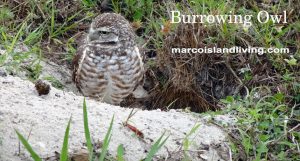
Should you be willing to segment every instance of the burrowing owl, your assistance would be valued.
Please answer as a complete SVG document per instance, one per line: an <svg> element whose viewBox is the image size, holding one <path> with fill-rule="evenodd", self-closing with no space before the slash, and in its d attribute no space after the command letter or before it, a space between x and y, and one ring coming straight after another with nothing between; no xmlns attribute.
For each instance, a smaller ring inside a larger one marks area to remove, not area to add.
<svg viewBox="0 0 300 161"><path fill-rule="evenodd" d="M139 50L135 41L135 35L133 30L129 23L125 18L118 14L112 13L104 13L95 18L91 25L89 32L86 39L86 43L82 45L78 48L77 53L73 60L73 65L74 69L73 74L73 80L78 88L83 94L84 96L100 98L105 102L116 105L119 105L122 100L137 89L142 89L140 85L143 80L144 69L143 64Z"/></svg>

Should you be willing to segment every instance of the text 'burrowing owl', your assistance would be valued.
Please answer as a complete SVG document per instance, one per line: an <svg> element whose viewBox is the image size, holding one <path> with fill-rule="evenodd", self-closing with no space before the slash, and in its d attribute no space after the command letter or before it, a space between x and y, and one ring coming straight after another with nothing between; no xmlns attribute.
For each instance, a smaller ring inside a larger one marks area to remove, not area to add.
<svg viewBox="0 0 300 161"><path fill-rule="evenodd" d="M125 18L118 14L112 13L104 13L95 18L91 25L85 44L82 44L78 49L76 55L73 60L73 65L74 69L73 74L73 80L78 88L83 94L85 96L97 98L101 99L105 102L116 105L119 105L122 100L130 94L134 92L134 90L142 88L140 85L143 81L144 70L142 61L139 50L135 41L135 35L133 30L129 23Z"/></svg>

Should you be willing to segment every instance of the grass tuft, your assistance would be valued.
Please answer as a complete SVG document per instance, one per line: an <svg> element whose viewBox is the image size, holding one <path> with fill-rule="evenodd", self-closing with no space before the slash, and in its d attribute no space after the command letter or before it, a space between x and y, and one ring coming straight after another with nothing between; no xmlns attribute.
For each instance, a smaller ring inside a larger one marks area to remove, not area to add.
<svg viewBox="0 0 300 161"><path fill-rule="evenodd" d="M152 146L148 154L147 155L145 160L143 161L152 161L152 160L154 156L165 143L169 137L168 135L164 140L162 140L165 134L164 132Z"/></svg>

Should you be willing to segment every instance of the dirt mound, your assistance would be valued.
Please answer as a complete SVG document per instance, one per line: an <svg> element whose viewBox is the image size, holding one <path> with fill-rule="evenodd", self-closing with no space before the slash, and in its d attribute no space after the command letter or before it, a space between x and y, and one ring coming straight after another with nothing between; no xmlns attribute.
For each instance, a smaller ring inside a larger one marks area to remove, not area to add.
<svg viewBox="0 0 300 161"><path fill-rule="evenodd" d="M72 116L69 142L70 152L72 152L82 149L85 142L84 135L82 107L83 97L56 89L52 87L49 95L39 96L34 86L31 82L22 80L16 77L6 76L8 77L0 77L0 160L12 161L29 160L29 156L23 147L19 150L19 143L15 130L16 129L27 137L34 150L44 158L55 156L55 151L59 152L62 145L64 133L68 120ZM113 127L111 140L108 153L115 158L118 145L123 144L126 160L140 160L145 157L151 146L161 134L165 132L170 136L165 145L159 152L157 158L168 158L165 160L179 159L183 157L183 149L182 145L183 139L198 122L200 125L199 129L189 137L191 145L186 152L195 160L229 160L229 150L227 144L226 134L220 128L208 123L205 118L192 114L179 112L174 110L167 112L158 110L150 111L146 111L138 110L136 114L129 120L131 124L140 130L144 135L143 139L138 138L134 133L122 124L128 117L132 109L113 106L92 100L87 100L90 132L91 132L93 143L102 142L113 115L115 116ZM226 121L223 115L221 120Z"/></svg>

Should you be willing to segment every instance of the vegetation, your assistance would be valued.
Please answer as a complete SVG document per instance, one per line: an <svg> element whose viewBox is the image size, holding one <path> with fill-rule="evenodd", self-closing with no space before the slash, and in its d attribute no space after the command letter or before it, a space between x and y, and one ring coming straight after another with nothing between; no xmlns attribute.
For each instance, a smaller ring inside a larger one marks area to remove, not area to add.
<svg viewBox="0 0 300 161"><path fill-rule="evenodd" d="M86 140L87 146L89 153L87 160L93 161L96 160L103 161L107 159L108 159L107 153L109 145L111 141L113 123L114 119L114 115L113 117L104 139L100 154L96 154L95 151L97 149L93 149L93 145L91 141L90 131L88 125L88 119L87 108L85 99L84 98L83 109L84 125L84 129ZM167 136L164 140L165 133L163 133L152 146L149 152L144 160L147 161L151 161L154 156L165 143L167 141L168 137ZM68 124L66 128L62 147L59 159L61 161L68 161L70 156L69 157L68 150L68 143L70 127L71 117L68 122ZM19 139L22 143L27 151L29 152L31 156L34 161L40 161L42 160L40 156L33 150L31 146L22 134L21 134L16 130ZM117 161L120 161L124 160L124 149L122 145L118 145L117 156ZM111 157L110 160L112 160Z"/></svg>
<svg viewBox="0 0 300 161"><path fill-rule="evenodd" d="M14 74L25 72L30 80L37 80L43 70L40 61L53 61L58 64L64 64L70 66L71 60L77 48L77 40L81 33L87 30L91 20L105 8L121 14L131 21L136 31L140 45L144 47L147 71L146 75L147 89L151 90L151 96L145 103L148 109L159 108L163 109L188 107L195 112L200 112L223 109L224 110L215 112L236 116L237 120L235 127L228 130L232 141L231 148L234 159L251 160L295 160L299 158L300 152L299 147L300 137L299 133L300 111L300 49L300 23L299 16L300 4L298 0L261 1L257 0L242 1L190 0L183 1L129 0L122 0L100 1L95 0L65 1L45 0L41 1L29 0L21 0L15 1L5 0L0 2L0 67L4 67L9 73ZM170 10L179 10L183 13L207 14L248 14L256 16L261 9L273 14L281 14L284 10L288 11L288 24L260 23L254 21L251 27L246 28L236 24L192 25L170 24ZM267 54L260 56L252 54L245 54L239 53L230 55L226 54L221 55L213 54L196 57L171 57L170 52L170 47L194 47L213 46L224 47L241 46L274 47L278 48L287 47L291 50L289 54ZM84 104L85 132L90 158L94 157L94 150L92 145L88 128L86 108ZM104 141L101 159L105 158L106 151L110 141L113 118ZM161 137L153 146L153 150L148 153L150 159L167 140ZM20 140L33 157L38 157L24 138L17 132ZM62 84L51 76L46 78L59 88L63 88ZM118 148L118 160L123 160L124 149L121 144ZM188 149L188 141L184 141L184 147ZM195 31L199 31L196 37L191 36ZM67 148L67 140L63 145ZM64 151L60 154L66 155Z"/></svg>
<svg viewBox="0 0 300 161"><path fill-rule="evenodd" d="M229 97L221 101L226 105L226 109L221 113L234 115L237 119L236 128L231 129L229 133L233 142L232 149L235 159L250 160L297 160L299 157L299 118L300 110L295 106L290 106L284 101L287 99L285 95L281 93L272 94L267 87L253 89L252 91L245 99ZM260 90L265 90L268 92L263 96L258 96Z"/></svg>

